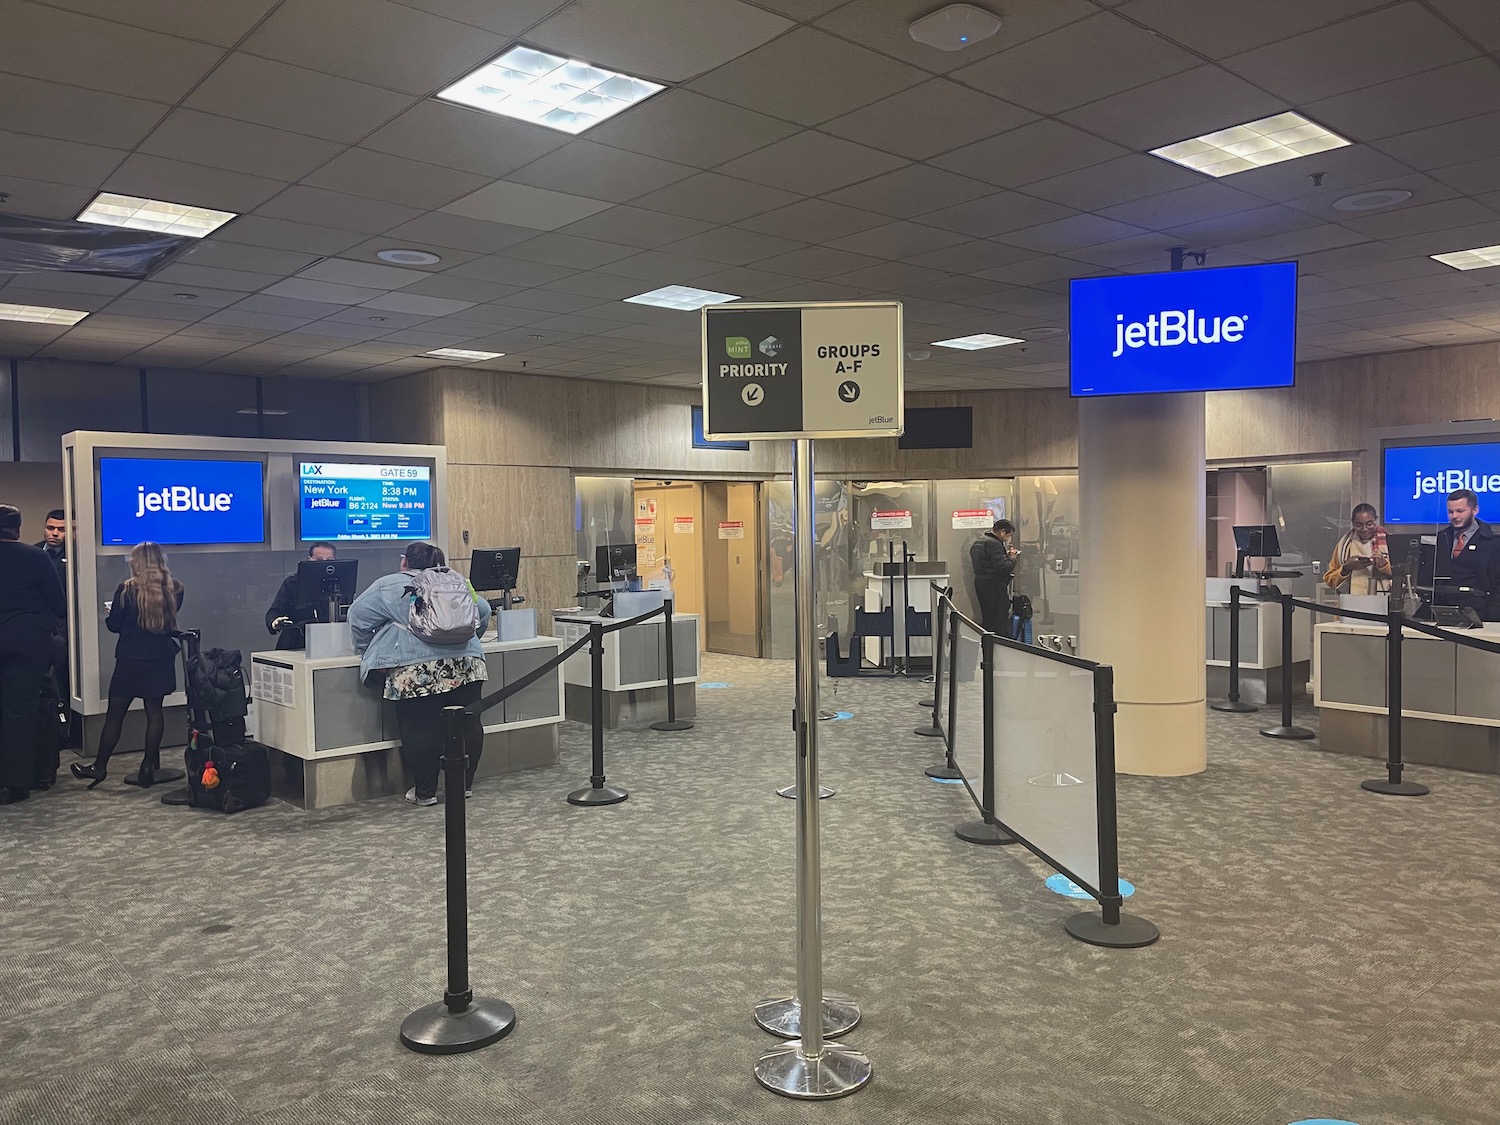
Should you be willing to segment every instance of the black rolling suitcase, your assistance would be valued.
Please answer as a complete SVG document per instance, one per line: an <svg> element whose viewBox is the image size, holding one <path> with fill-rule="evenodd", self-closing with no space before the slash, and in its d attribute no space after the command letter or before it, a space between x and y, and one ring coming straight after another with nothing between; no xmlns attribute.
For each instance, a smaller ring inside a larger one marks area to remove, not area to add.
<svg viewBox="0 0 1500 1125"><path fill-rule="evenodd" d="M269 747L245 737L245 718L249 706L240 654L237 650L201 650L199 633L193 631L180 634L189 720L188 742L184 755L188 787L186 800L162 800L232 813L257 807L269 801L272 789Z"/></svg>

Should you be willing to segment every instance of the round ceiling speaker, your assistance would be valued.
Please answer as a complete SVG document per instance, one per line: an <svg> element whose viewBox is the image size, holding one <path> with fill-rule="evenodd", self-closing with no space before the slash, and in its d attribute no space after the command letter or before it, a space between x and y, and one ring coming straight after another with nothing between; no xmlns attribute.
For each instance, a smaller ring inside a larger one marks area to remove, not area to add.
<svg viewBox="0 0 1500 1125"><path fill-rule="evenodd" d="M1334 209L1345 212L1363 212L1391 206L1404 202L1412 197L1412 191L1400 189L1381 189L1353 194L1335 200L1332 205Z"/></svg>
<svg viewBox="0 0 1500 1125"><path fill-rule="evenodd" d="M442 260L439 256L429 252L412 249L401 249L388 249L377 252L376 257L388 263L410 266L436 264Z"/></svg>

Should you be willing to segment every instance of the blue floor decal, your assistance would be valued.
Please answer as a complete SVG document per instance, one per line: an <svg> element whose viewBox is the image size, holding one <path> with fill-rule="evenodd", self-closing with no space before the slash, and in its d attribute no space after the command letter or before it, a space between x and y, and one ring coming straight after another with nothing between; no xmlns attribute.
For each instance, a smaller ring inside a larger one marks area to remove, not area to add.
<svg viewBox="0 0 1500 1125"><path fill-rule="evenodd" d="M732 684L725 682L703 682L696 685L701 689L723 689L730 688Z"/></svg>
<svg viewBox="0 0 1500 1125"><path fill-rule="evenodd" d="M1055 893L1065 897L1081 899L1086 899L1094 897L1071 880L1061 874L1053 874L1046 879L1045 884L1047 888ZM1121 897L1129 897L1134 894L1135 888L1132 884L1122 878L1119 882Z"/></svg>

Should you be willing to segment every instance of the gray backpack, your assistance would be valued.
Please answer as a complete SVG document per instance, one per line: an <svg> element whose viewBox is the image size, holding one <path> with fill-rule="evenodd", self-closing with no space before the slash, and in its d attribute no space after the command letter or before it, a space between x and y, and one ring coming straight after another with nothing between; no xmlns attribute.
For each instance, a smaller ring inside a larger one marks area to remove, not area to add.
<svg viewBox="0 0 1500 1125"><path fill-rule="evenodd" d="M411 572L404 593L412 598L407 625L413 635L433 645L449 646L463 644L477 635L480 618L478 606L465 578L445 565Z"/></svg>

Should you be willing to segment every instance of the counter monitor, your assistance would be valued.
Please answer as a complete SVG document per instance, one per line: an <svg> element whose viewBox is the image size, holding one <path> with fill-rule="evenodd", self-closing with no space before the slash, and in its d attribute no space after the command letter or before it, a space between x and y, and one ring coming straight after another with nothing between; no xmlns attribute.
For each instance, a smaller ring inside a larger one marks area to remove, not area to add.
<svg viewBox="0 0 1500 1125"><path fill-rule="evenodd" d="M431 469L425 465L361 464L299 462L299 537L300 541L427 540L432 536Z"/></svg>

